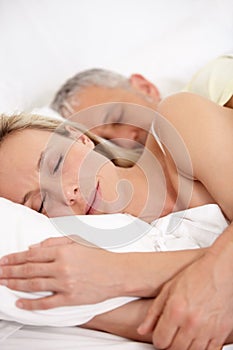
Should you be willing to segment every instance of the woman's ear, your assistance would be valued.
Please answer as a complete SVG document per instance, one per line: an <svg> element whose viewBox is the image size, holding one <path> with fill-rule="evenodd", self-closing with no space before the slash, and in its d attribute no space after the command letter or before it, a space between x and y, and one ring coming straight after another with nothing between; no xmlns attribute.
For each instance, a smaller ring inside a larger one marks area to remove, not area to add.
<svg viewBox="0 0 233 350"><path fill-rule="evenodd" d="M81 131L72 126L68 125L65 126L66 129L69 133L72 139L73 139L78 142L80 142L84 145L85 145L90 148L93 149L95 146L94 142L86 135Z"/></svg>
<svg viewBox="0 0 233 350"><path fill-rule="evenodd" d="M129 79L131 85L134 89L143 94L154 100L152 101L158 102L161 100L160 93L157 87L141 75L139 74L132 74Z"/></svg>

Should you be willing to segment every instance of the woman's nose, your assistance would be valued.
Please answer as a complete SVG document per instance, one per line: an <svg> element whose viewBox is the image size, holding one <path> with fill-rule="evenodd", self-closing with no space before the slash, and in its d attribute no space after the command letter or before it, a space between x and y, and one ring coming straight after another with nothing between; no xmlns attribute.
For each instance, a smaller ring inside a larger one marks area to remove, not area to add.
<svg viewBox="0 0 233 350"><path fill-rule="evenodd" d="M63 191L64 191L65 200L67 205L70 206L71 206L77 202L78 192L78 187L74 185L69 185L65 187Z"/></svg>

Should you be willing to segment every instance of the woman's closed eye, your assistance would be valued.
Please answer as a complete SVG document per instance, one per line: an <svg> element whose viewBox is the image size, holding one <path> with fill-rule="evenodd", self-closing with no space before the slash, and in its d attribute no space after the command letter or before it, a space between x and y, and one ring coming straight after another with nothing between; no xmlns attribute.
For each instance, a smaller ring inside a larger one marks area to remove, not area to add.
<svg viewBox="0 0 233 350"><path fill-rule="evenodd" d="M58 171L61 164L63 160L63 156L61 155L60 155L57 162L56 163L54 169L52 171L53 175L54 174ZM37 210L39 213L43 213L42 212L44 208L44 205L46 197L46 196L45 194L42 198L42 199L39 209Z"/></svg>

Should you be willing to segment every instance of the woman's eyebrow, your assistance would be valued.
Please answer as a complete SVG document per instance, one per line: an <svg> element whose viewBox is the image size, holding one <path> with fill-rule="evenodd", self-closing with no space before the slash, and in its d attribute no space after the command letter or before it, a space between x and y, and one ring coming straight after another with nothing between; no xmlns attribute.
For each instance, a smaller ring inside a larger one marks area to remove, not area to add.
<svg viewBox="0 0 233 350"><path fill-rule="evenodd" d="M45 151L42 151L39 157L36 168L39 173L41 167L42 166L45 155ZM27 201L29 197L30 197L33 192L34 191L29 191L29 193L28 191L20 202L20 204L24 205Z"/></svg>

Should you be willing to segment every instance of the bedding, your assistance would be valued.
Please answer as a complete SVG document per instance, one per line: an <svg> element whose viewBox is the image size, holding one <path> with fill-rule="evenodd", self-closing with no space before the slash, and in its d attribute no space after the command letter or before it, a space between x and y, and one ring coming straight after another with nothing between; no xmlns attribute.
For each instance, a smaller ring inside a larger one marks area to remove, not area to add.
<svg viewBox="0 0 233 350"><path fill-rule="evenodd" d="M61 327L58 329L54 327L39 327L22 325L15 328L13 332L11 329L11 334L4 338L0 339L0 346L1 350L31 350L32 348L35 350L81 350L112 350L113 348L116 350L155 350L155 348L150 344L132 341L121 337L106 333L84 329L77 327ZM223 346L223 350L233 350L233 345ZM9 322L4 322L6 329L9 329ZM4 326L1 330L5 330Z"/></svg>
<svg viewBox="0 0 233 350"><path fill-rule="evenodd" d="M11 334L6 338L0 339L0 349L3 350L65 350L113 350L152 350L155 348L150 344L136 342L121 337L106 333L84 329L77 327L60 327L59 329L54 327L43 327L45 326L38 327L21 325L21 327L16 326L14 332L11 329ZM9 329L9 322L4 322L6 329ZM2 328L3 332L4 328Z"/></svg>
<svg viewBox="0 0 233 350"><path fill-rule="evenodd" d="M225 228L227 223L221 211L217 205L207 205L171 214L155 221L150 225L129 215L121 214L64 217L51 219L26 207L1 198L0 202L1 210L1 222L4 229L1 233L0 257L8 253L27 249L29 245L37 243L49 237L56 237L61 235L78 233L84 239L97 245L116 252L141 251L160 251L204 247L210 245ZM136 299L127 297L114 298L94 305L86 305L74 307L62 307L44 311L44 310L29 311L20 309L15 306L16 298L23 297L36 298L45 293L25 293L11 290L4 286L0 286L0 297L4 302L0 304L0 319L19 322L25 324L32 325L63 326L73 326L82 324L99 314L110 310ZM14 220L11 218L14 211Z"/></svg>
<svg viewBox="0 0 233 350"><path fill-rule="evenodd" d="M78 230L81 237L115 252L140 251L160 251L204 247L212 243L227 225L225 218L217 205L207 205L171 214L155 221L150 225L129 215L123 214L66 217L50 219L26 207L4 199L0 197L1 217L1 223L4 228L1 232L0 257L11 252L25 250L29 246L49 237L57 237L65 234L73 234ZM113 345L117 348L132 349L153 349L152 345L133 342L119 337L99 332L86 330L66 326L74 326L85 322L100 313L107 311L131 301L136 298L115 298L98 304L73 307L64 307L43 311L27 311L16 308L15 303L16 299L26 294L30 297L39 297L41 293L23 293L10 290L4 286L0 286L0 334L0 348L6 350L22 348L27 349L32 346L31 339L36 349L47 349L76 349L78 344L79 349L81 344L83 349L92 349L95 345L95 349L110 349ZM121 234L118 240L106 241L106 234L110 229L110 234L119 233L126 234L125 228L132 232L124 240ZM43 340L49 338L48 347ZM100 237L96 237L95 231L100 233ZM85 228L87 233L81 231ZM14 212L14 220L11 219ZM61 341L57 340L61 337Z"/></svg>

